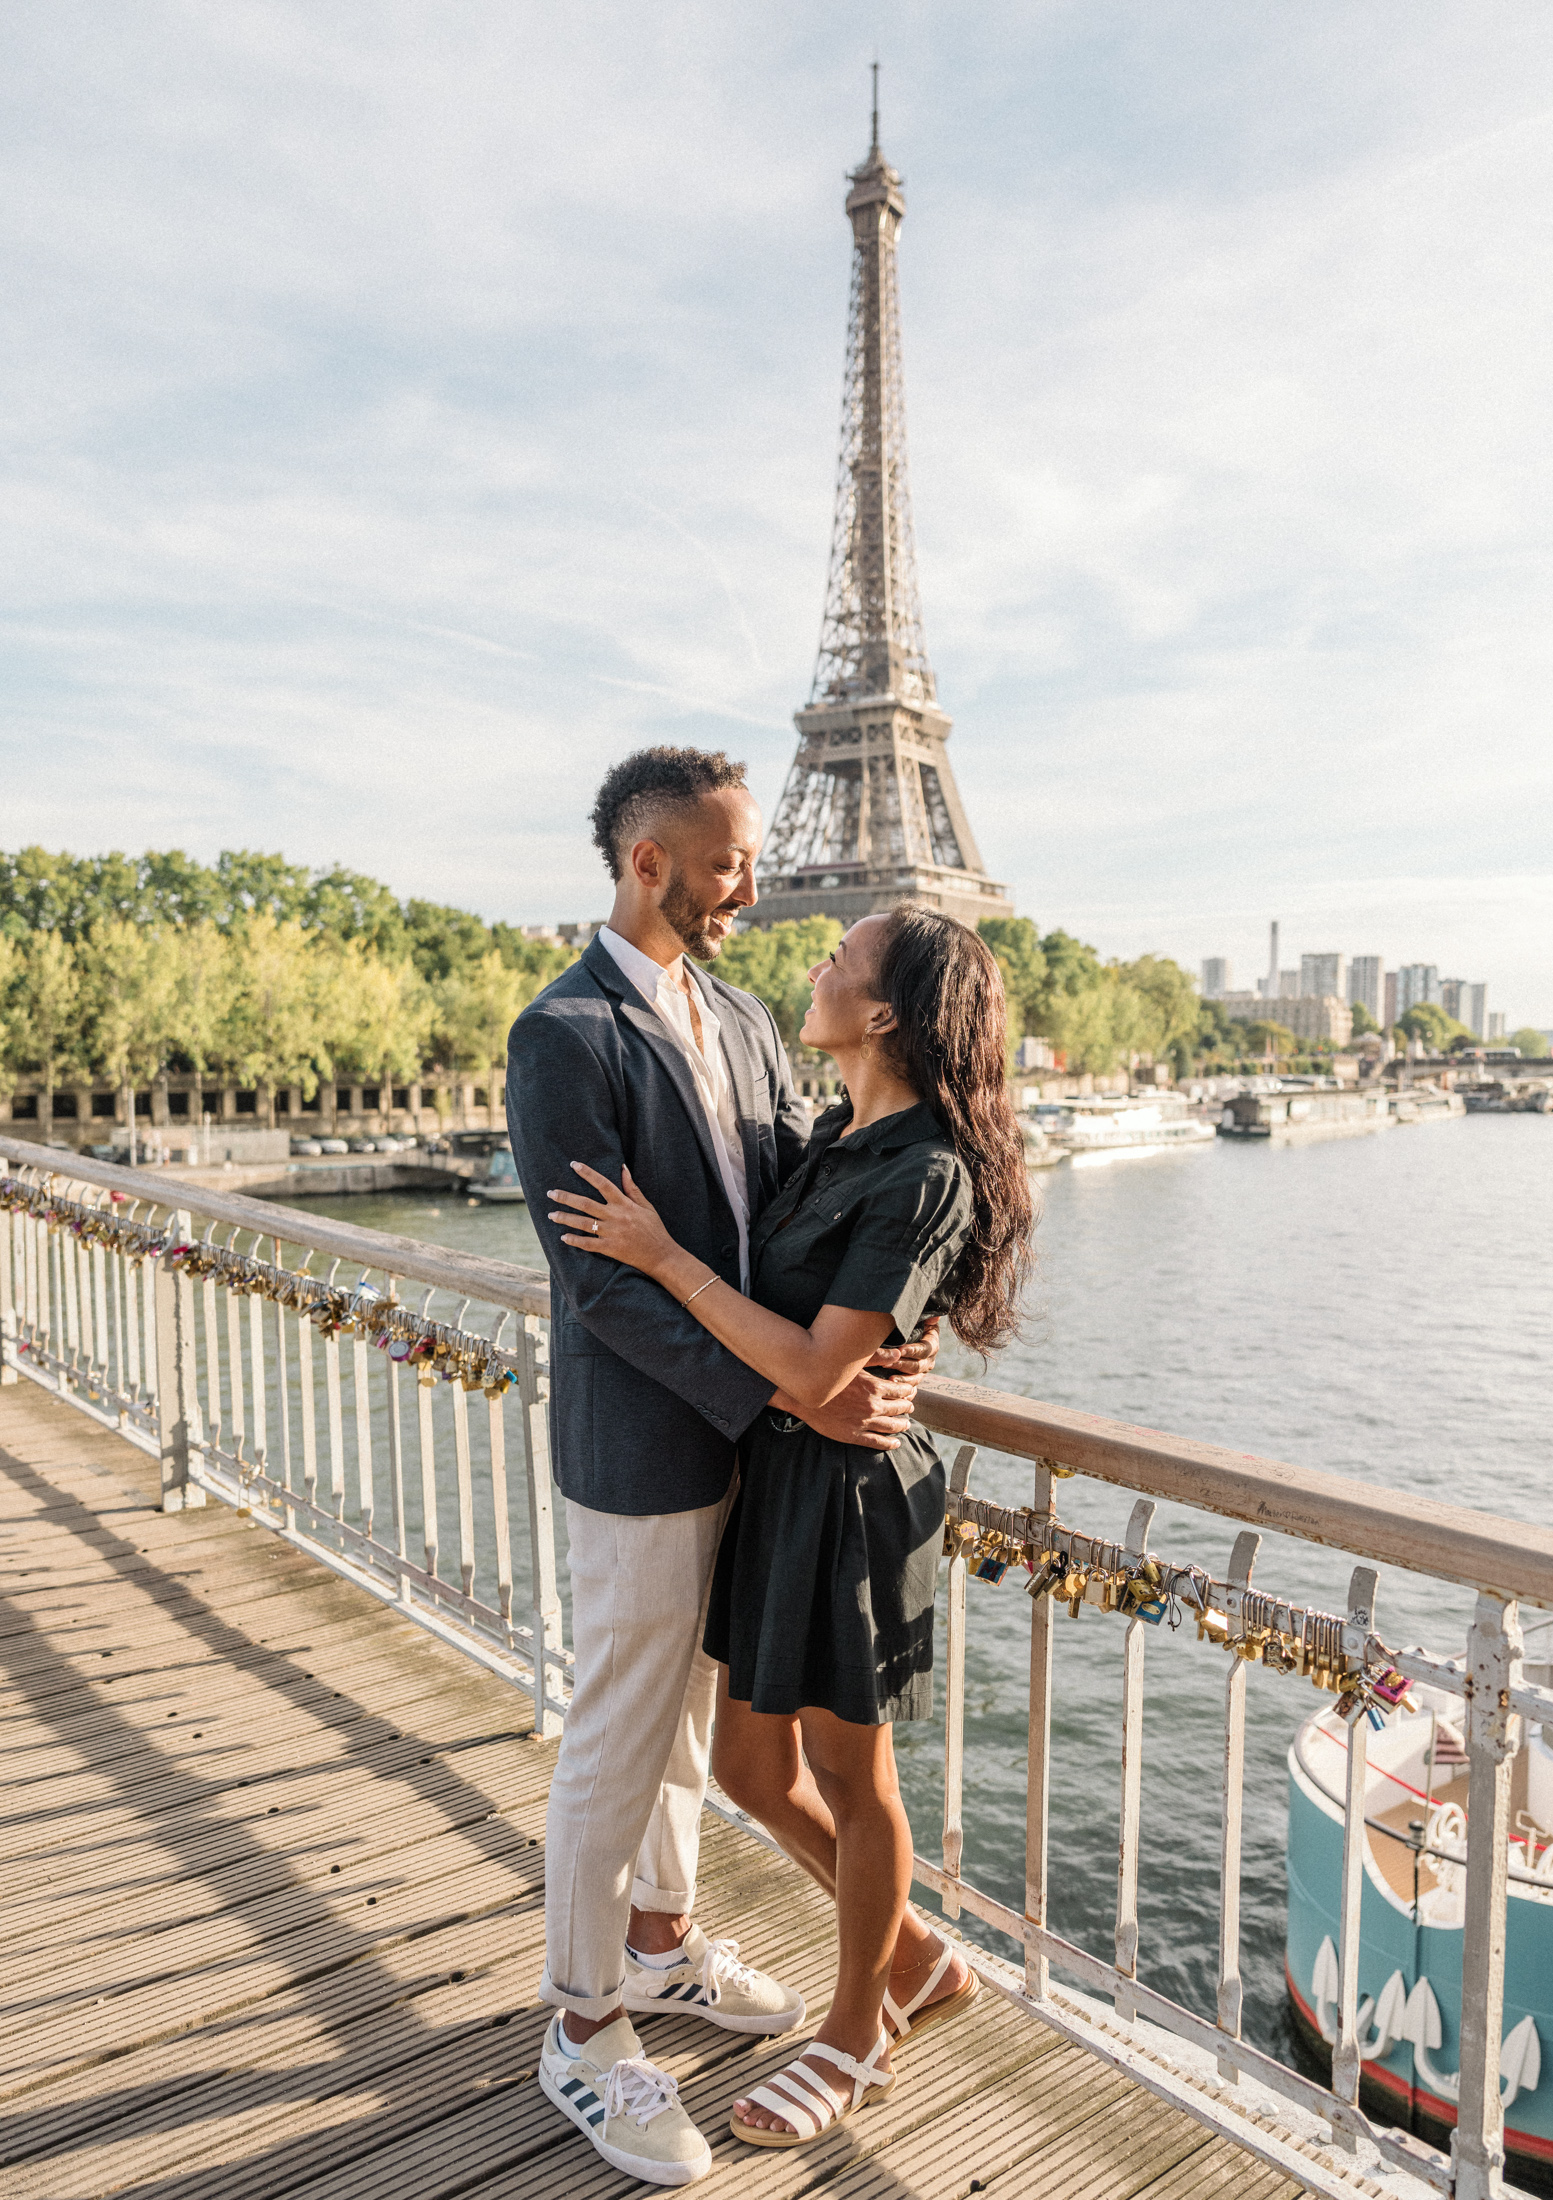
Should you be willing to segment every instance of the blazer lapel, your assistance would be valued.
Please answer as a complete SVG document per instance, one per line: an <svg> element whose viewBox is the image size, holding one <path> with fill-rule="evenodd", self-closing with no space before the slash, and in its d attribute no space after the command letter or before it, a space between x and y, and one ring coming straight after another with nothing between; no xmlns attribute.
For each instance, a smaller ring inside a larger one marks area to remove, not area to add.
<svg viewBox="0 0 1553 2200"><path fill-rule="evenodd" d="M636 996L634 988L626 987L617 1013L639 1033L669 1078L682 1103L703 1156L710 1181L726 1205L727 1197L706 1117L688 1064L679 1046L656 1013Z"/></svg>

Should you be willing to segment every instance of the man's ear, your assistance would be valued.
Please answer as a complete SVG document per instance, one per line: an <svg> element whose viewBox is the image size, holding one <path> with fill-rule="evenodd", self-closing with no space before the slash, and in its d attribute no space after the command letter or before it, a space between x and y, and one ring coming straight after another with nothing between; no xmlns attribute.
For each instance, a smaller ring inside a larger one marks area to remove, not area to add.
<svg viewBox="0 0 1553 2200"><path fill-rule="evenodd" d="M640 885L653 892L662 884L667 872L668 858L661 844L650 838L643 838L632 845L629 857L629 868Z"/></svg>

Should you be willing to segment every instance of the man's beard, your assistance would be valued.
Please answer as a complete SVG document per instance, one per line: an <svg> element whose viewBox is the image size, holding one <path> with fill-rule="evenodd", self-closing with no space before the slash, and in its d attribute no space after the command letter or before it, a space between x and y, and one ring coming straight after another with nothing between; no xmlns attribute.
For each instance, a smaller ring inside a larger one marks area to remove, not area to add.
<svg viewBox="0 0 1553 2200"><path fill-rule="evenodd" d="M677 873L672 872L660 908L661 915L680 938L686 950L699 962L712 962L718 955L724 942L710 931L711 918L718 915L734 916L735 911L727 904L708 910L699 904Z"/></svg>

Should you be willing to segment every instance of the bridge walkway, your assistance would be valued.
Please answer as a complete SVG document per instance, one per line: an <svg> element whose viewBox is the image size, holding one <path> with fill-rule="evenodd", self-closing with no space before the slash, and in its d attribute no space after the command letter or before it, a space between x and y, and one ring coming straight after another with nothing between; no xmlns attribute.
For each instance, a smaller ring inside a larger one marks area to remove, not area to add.
<svg viewBox="0 0 1553 2200"><path fill-rule="evenodd" d="M220 1506L169 1517L157 1510L155 1462L25 1382L0 1392L0 1707L9 1777L0 1813L0 2187L5 2200L283 2200L597 2200L642 2189L608 2169L541 2096L533 2073L547 2013L534 2001L541 1956L544 1806L554 1747L527 1734L528 1705L505 1685L300 1552ZM807 2151L756 2156L727 2133L729 2104L792 2051L731 2038L689 2018L652 2019L642 2036L714 2143L716 2168L706 2186L753 2200L822 2192L831 2200L957 2200L966 2193L1095 2200L1291 2200L1298 2187L986 1993L966 2020L936 2032L905 2060L897 2094ZM802 1874L723 1821L708 1817L701 1913L823 2008L832 1975L828 1907Z"/></svg>

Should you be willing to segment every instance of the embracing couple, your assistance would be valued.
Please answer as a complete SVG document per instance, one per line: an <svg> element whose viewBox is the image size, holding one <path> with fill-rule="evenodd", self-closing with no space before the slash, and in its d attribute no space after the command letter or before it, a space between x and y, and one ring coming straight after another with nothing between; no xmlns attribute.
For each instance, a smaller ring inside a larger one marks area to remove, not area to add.
<svg viewBox="0 0 1553 2200"><path fill-rule="evenodd" d="M838 1985L823 2023L782 2072L734 2104L733 2133L754 2146L799 2147L891 2087L900 2043L967 2006L976 1976L908 1907L913 1842L898 1791L891 1723L930 1716L934 1589L946 1507L943 1467L911 1411L917 1380L936 1358L938 1317L983 1351L1009 1338L1028 1261L1032 1210L1021 1137L1004 1082L1004 999L995 960L975 932L912 904L862 919L815 969L803 1043L833 1056L847 1097L809 1126L769 1010L711 970L736 921L753 903L762 818L738 767L721 754L660 747L628 758L608 775L593 811L594 834L617 889L609 924L513 1026L506 1097L514 1155L553 1277L553 1451L570 1541L575 1688L547 1806L545 2000L559 2009L542 2046L540 2085L613 2166L651 2183L689 2184L712 2167L707 2143L639 2042L632 2018L672 2010L748 2036L796 2031L804 2000L693 1923L700 1817L708 1771L835 1900L839 1943Z"/></svg>

